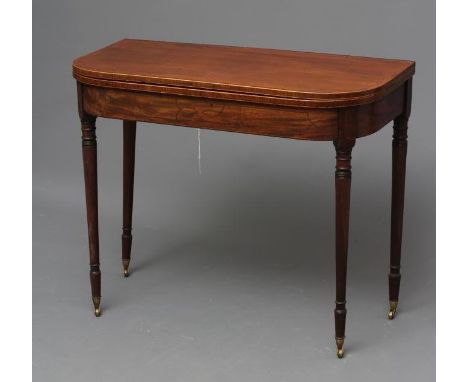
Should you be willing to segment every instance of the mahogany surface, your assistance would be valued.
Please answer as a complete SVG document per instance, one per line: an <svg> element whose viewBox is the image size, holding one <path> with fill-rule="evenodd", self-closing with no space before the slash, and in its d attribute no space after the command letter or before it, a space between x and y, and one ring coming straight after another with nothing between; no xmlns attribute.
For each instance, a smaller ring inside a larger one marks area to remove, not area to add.
<svg viewBox="0 0 468 382"><path fill-rule="evenodd" d="M392 172L391 254L389 280L390 318L394 319L400 290L400 273L408 120L411 112L412 78L416 64L411 61L304 52L125 39L75 60L73 64L73 72L78 88L78 108L81 122L90 259L91 289L96 316L100 316L101 278L99 258L97 175L97 142L95 132L95 120L100 117L123 120L123 203L122 260L126 277L131 256L133 195L136 127L138 121L303 140L332 141L336 152L335 175L336 224L335 247L336 283L335 320L335 334L338 357L343 357L346 316L346 287L351 184L351 153L357 139L375 133L390 122L394 121Z"/></svg>
<svg viewBox="0 0 468 382"><path fill-rule="evenodd" d="M251 95L289 98L309 101L309 105L328 107L351 106L370 102L381 97L411 77L414 72L414 62L410 61L281 50L139 40L125 39L77 59L73 63L73 73L83 83L98 79L119 82L122 87L139 84L146 84L146 90L158 91L158 87L150 88L148 85L159 85L162 92L169 93L173 90L185 89L188 96L190 89L228 92L229 99L236 99L236 93L243 93Z"/></svg>
<svg viewBox="0 0 468 382"><path fill-rule="evenodd" d="M244 133L297 139L332 140L337 134L337 111L332 109L310 109L287 107L276 107L268 105L180 96L104 88L92 87L85 86L83 90L85 107L90 113L103 117L119 119L130 119L145 122L185 126Z"/></svg>

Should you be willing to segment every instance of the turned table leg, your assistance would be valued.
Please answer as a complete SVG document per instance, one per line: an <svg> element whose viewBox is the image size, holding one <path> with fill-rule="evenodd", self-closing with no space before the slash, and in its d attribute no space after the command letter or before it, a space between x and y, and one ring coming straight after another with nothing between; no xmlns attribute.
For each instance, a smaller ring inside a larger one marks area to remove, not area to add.
<svg viewBox="0 0 468 382"><path fill-rule="evenodd" d="M394 130L392 146L392 191L391 214L391 246L389 282L389 301L390 307L388 315L389 320L395 318L399 297L400 281L401 277L400 270L401 252L404 204L405 180L407 145L407 126L408 118L404 115L397 118L394 122Z"/></svg>
<svg viewBox="0 0 468 382"><path fill-rule="evenodd" d="M389 320L395 318L399 297L400 281L401 277L400 270L401 254L403 219L405 184L407 145L407 138L408 120L411 113L412 85L411 79L405 83L404 105L402 114L395 119L394 124L394 130L392 146L392 191L391 214L391 236L389 286L389 301L390 307L388 315Z"/></svg>
<svg viewBox="0 0 468 382"><path fill-rule="evenodd" d="M131 256L132 236L132 219L133 201L134 179L135 157L136 121L123 121L123 215L122 238L122 260L124 275L127 278L129 274L129 265Z"/></svg>
<svg viewBox="0 0 468 382"><path fill-rule="evenodd" d="M90 276L92 296L96 317L99 317L101 313L100 305L101 299L101 275L99 261L99 245L98 222L98 200L97 177L97 147L95 131L95 124L96 118L83 112L81 115L82 137L82 151L84 171L87 217L89 245L90 265Z"/></svg>
<svg viewBox="0 0 468 382"><path fill-rule="evenodd" d="M336 152L335 186L336 196L336 294L335 309L334 313L335 317L335 336L337 348L337 357L342 358L344 353L343 349L345 334L346 310L346 287L347 265L348 241L350 199L351 177L351 154L355 141L353 140L334 141Z"/></svg>

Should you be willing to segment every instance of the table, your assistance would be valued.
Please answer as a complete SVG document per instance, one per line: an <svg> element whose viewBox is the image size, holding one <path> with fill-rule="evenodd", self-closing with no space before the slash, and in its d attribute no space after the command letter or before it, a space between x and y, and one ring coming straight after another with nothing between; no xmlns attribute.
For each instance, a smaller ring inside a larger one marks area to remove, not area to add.
<svg viewBox="0 0 468 382"><path fill-rule="evenodd" d="M403 218L408 120L411 110L412 78L415 71L415 63L411 61L267 49L124 39L73 61L73 75L77 82L79 116L81 120L84 173L89 244L91 293L96 317L101 315L101 277L99 256L96 118L101 117L123 120L123 204L122 259L124 275L128 277L132 239L132 219L136 126L137 121L303 140L332 141L336 152L335 174L336 216L336 297L334 313L337 356L342 359L345 334L346 308L346 285L351 177L351 153L357 139L375 133L393 120L391 227L389 286L389 320L395 317L399 298L401 249Z"/></svg>

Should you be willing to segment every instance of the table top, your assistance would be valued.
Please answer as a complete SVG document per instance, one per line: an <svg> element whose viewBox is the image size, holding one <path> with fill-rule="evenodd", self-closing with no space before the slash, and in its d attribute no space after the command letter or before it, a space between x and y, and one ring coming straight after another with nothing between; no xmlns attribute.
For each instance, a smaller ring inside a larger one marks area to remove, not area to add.
<svg viewBox="0 0 468 382"><path fill-rule="evenodd" d="M399 86L414 74L415 65L413 61L282 50L141 40L125 39L77 59L73 63L73 74L77 77L106 81L108 87L113 82L121 88L135 84L163 86L167 88L208 90L212 92L237 93L268 97L278 97L323 102L330 106L358 105L373 102Z"/></svg>

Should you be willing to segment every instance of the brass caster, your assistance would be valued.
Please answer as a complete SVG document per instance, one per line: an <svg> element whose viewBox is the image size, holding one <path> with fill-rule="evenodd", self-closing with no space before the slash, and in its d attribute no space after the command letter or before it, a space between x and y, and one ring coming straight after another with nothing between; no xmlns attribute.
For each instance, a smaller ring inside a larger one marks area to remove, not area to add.
<svg viewBox="0 0 468 382"><path fill-rule="evenodd" d="M129 266L130 260L128 259L124 259L122 260L123 268L124 277L128 277L129 275Z"/></svg>
<svg viewBox="0 0 468 382"><path fill-rule="evenodd" d="M96 317L100 317L101 315L101 311L100 302L101 298L99 297L92 297L95 310L94 312Z"/></svg>
<svg viewBox="0 0 468 382"><path fill-rule="evenodd" d="M388 314L388 318L389 320L393 320L394 319L396 315L397 305L398 305L398 301L390 301L390 308Z"/></svg>
<svg viewBox="0 0 468 382"><path fill-rule="evenodd" d="M344 354L344 348L343 350L344 342L344 338L336 338L337 352L337 356L339 359L343 358Z"/></svg>

